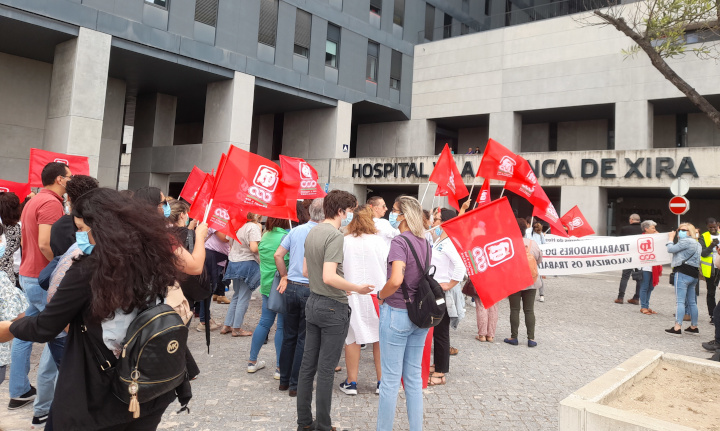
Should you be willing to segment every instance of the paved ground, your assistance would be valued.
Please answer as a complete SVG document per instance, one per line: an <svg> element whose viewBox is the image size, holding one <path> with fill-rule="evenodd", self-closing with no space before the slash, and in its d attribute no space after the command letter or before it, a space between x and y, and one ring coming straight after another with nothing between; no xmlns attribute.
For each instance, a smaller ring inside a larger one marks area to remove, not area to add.
<svg viewBox="0 0 720 431"><path fill-rule="evenodd" d="M639 306L613 304L620 274L598 274L593 276L552 278L547 279L546 303L536 303L538 348L530 349L523 345L514 347L501 342L509 334L508 303L502 301L496 343L477 343L474 308L468 307L468 316L456 331L451 331L451 344L461 351L452 361L447 385L425 390L425 430L556 430L557 422L558 401L645 348L708 358L699 342L711 339L714 327L710 325L704 299L705 291L703 281L700 300L700 337L687 335L676 337L666 335L663 330L672 325L675 299L666 275L653 294L650 306L659 313L651 317L639 313ZM195 381L191 415L168 412L159 429L166 430L295 430L295 399L277 390L277 383L272 377L274 350L271 342L263 348L259 358L268 362L268 368L253 375L245 373L250 342L249 338L233 338L213 333L211 355L203 354L204 335L193 330L191 334L191 346L202 370L200 378ZM335 389L333 400L333 423L341 430L374 430L378 400L376 395L371 352L368 348L361 360L359 396L350 397ZM4 410L0 418L0 428L5 430L28 429L33 410L25 408L14 412ZM247 328L253 329L259 317L260 300L253 297L247 319ZM402 394L398 404L395 430L408 430ZM221 320L228 306L214 304L213 309L217 320ZM7 405L7 382L0 391L0 404ZM336 378L337 385L346 377L343 371ZM521 326L520 339L524 343L524 330Z"/></svg>

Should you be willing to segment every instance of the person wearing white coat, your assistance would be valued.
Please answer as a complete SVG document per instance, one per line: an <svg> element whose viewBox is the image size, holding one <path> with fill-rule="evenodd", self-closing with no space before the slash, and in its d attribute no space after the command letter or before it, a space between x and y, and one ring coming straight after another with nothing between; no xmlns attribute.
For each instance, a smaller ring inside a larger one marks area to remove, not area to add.
<svg viewBox="0 0 720 431"><path fill-rule="evenodd" d="M433 243L431 264L435 267L434 277L446 294L446 301L453 301L451 291L462 282L466 275L466 270L461 258L452 242L443 230ZM445 373L449 372L449 356L457 353L457 349L451 347L449 331L450 325L450 316L447 311L442 320L433 330L434 351L433 356L435 365L431 367L431 373L428 385L442 385L446 383ZM455 211L448 209L441 209L439 215L443 223L457 216ZM463 306L462 300L460 304L453 304L457 306Z"/></svg>

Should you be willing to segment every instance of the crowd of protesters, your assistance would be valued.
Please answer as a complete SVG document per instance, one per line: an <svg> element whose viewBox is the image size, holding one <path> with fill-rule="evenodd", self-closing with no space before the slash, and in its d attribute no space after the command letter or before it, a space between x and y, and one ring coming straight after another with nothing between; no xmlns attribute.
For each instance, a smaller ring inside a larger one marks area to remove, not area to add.
<svg viewBox="0 0 720 431"><path fill-rule="evenodd" d="M274 375L280 390L297 399L297 430L330 430L333 387L344 350L346 374L338 389L348 395L358 395L358 380L371 380L379 401L377 430L392 430L402 378L410 430L423 429L423 387L447 384L451 356L460 352L451 345L451 331L464 317L467 296L477 311L477 341L494 342L498 319L497 303L486 310L468 278L462 259L442 226L459 214L447 207L424 211L418 199L400 195L389 207L382 197L372 197L363 205L349 192L333 190L326 197L297 203L297 222L247 213L246 223L232 236L208 229L208 224L189 219L189 203L166 196L161 190L150 186L130 193L101 188L93 177L73 174L65 164L52 162L42 170L43 186L36 195L21 200L12 193L0 193L0 343L0 384L9 365L10 410L33 404L32 427L51 429L156 430L166 409L176 398L184 408L191 397L190 382L202 374L190 351L185 349L186 376L176 388L139 403L135 417L111 389L113 374L98 371L94 341L117 359L125 355L127 329L143 310L164 302L174 309L188 328L197 317L196 330L251 338L246 372L254 374L269 365L260 355L274 325ZM717 267L718 223L710 218L707 232L699 236L692 225L685 223L669 234L667 249L672 253L677 304L675 325L665 332L681 335L684 316L691 321L685 333L698 333L697 288L701 274L708 286L707 305L711 316L719 316L714 293L720 277ZM524 314L527 347L536 347L534 302L544 300L544 278L536 273L545 237L542 224L517 218L533 274L533 283L509 297L510 336L503 342L519 346L520 309ZM431 338L410 320L406 304L413 299L429 262L445 295L446 311ZM629 279L637 280L636 294L628 302L641 305L641 312L651 316L650 298L662 269L650 266L623 272L617 303L622 303ZM623 234L656 234L655 222L633 215ZM195 301L183 294L186 280L201 280L209 286L207 299ZM245 316L255 289L263 300L256 328L247 327ZM376 376L359 376L360 356L365 346L371 344ZM29 380L30 358L34 343L46 343L38 368L36 387ZM425 342L432 342L432 362L427 379L423 380L422 359ZM228 306L221 326L211 316L211 302ZM720 333L703 347L713 351L720 346ZM234 290L229 300L224 294L228 284ZM314 396L316 405L314 414L310 407Z"/></svg>

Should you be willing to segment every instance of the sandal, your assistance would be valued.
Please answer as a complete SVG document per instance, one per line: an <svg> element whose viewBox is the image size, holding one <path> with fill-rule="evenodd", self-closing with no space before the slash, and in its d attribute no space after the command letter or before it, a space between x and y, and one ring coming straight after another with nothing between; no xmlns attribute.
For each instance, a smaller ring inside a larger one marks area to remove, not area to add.
<svg viewBox="0 0 720 431"><path fill-rule="evenodd" d="M434 373L429 376L428 385L428 386L432 386L445 385L446 383L446 376L443 374L442 376L438 376L434 375L436 373Z"/></svg>
<svg viewBox="0 0 720 431"><path fill-rule="evenodd" d="M657 314L657 312L653 310L648 308L648 310L647 308L648 314Z"/></svg>
<svg viewBox="0 0 720 431"><path fill-rule="evenodd" d="M252 331L247 331L242 329L238 329L238 330L233 329L232 332L232 337L243 337L250 336L253 334Z"/></svg>
<svg viewBox="0 0 720 431"><path fill-rule="evenodd" d="M228 326L223 326L219 333L223 335L226 334L230 333L232 332L232 328Z"/></svg>
<svg viewBox="0 0 720 431"><path fill-rule="evenodd" d="M486 336L482 336L478 335L474 338L477 340L481 342L485 342L486 340Z"/></svg>
<svg viewBox="0 0 720 431"><path fill-rule="evenodd" d="M433 364L429 366L429 371L431 375L435 372L435 365Z"/></svg>
<svg viewBox="0 0 720 431"><path fill-rule="evenodd" d="M487 336L486 339L487 342L493 343L494 341L494 337Z"/></svg>

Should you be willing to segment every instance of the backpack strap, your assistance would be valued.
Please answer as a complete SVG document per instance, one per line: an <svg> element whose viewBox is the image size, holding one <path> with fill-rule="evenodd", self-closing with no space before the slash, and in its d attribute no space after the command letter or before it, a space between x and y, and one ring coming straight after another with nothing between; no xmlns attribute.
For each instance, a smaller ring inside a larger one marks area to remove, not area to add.
<svg viewBox="0 0 720 431"><path fill-rule="evenodd" d="M83 317L81 315L80 320L80 326L83 336L88 342L92 351L94 357L101 371L106 372L114 367L114 363L112 363L107 359L105 355L89 334L87 326L85 325Z"/></svg>

